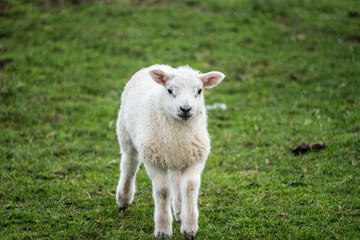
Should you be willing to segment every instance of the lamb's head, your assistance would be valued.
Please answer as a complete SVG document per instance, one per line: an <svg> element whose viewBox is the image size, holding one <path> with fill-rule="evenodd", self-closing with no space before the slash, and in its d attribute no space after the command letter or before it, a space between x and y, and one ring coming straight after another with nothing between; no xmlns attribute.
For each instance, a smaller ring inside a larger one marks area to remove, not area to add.
<svg viewBox="0 0 360 240"><path fill-rule="evenodd" d="M169 115L175 119L187 121L192 119L200 112L204 109L204 105L203 88L212 88L222 81L225 75L220 72L214 71L203 74L187 66L183 66L176 69L167 70L155 69L151 69L149 72L154 81L163 86L163 104L164 108Z"/></svg>

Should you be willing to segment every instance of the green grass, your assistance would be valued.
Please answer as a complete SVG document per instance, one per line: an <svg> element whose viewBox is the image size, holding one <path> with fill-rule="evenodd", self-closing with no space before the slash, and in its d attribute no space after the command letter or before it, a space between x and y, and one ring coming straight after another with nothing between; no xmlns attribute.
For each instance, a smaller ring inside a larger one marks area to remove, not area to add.
<svg viewBox="0 0 360 240"><path fill-rule="evenodd" d="M200 213L198 239L360 239L360 17L350 17L349 11L360 11L357 0L295 0L291 1L275 0L211 0L207 1L185 0L106 1L34 0L3 0L0 5L0 59L2 63L0 73L0 239L153 239L153 204L150 181L143 167L138 173L135 203L123 214L118 214L114 195L119 173L119 150L115 132L115 124L122 89L131 75L143 67L158 63L176 66L187 64L204 72L216 70L226 73L227 77L218 87L206 92L206 104L227 103L228 110L209 111L209 128L212 138L212 151L203 174L199 204ZM328 146L323 150L293 157L291 150L301 139L309 142L326 141ZM173 223L174 239L182 239L179 224Z"/></svg>

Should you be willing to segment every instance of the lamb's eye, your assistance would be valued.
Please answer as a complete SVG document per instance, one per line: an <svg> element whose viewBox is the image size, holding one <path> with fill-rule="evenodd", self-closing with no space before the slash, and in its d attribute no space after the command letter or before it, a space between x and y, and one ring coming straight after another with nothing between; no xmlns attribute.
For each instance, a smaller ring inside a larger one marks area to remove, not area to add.
<svg viewBox="0 0 360 240"><path fill-rule="evenodd" d="M171 96L173 93L174 92L170 89L167 89L168 92Z"/></svg>
<svg viewBox="0 0 360 240"><path fill-rule="evenodd" d="M199 89L198 92L198 94L201 94L202 90L203 89Z"/></svg>

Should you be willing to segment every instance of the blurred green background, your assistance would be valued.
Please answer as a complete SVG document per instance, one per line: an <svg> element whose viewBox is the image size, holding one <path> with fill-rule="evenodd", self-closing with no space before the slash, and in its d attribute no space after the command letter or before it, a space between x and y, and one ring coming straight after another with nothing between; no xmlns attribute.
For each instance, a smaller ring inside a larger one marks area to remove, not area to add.
<svg viewBox="0 0 360 240"><path fill-rule="evenodd" d="M123 214L118 214L114 196L119 172L119 149L115 132L115 125L122 89L132 74L144 67L158 63L178 66L187 64L203 72L215 70L225 73L227 77L219 86L205 93L207 104L222 103L227 104L227 110L209 110L209 130L212 137L212 151L203 174L199 205L200 213L198 239L360 239L360 113L359 109L360 63L360 6L358 0L250 0L210 0L206 1L188 0L122 0L91 1L79 0L0 0L0 239L153 239L153 204L150 181L143 167L138 173L135 203ZM290 151L300 141L326 141L326 149L294 156ZM179 224L173 223L174 239L182 239Z"/></svg>

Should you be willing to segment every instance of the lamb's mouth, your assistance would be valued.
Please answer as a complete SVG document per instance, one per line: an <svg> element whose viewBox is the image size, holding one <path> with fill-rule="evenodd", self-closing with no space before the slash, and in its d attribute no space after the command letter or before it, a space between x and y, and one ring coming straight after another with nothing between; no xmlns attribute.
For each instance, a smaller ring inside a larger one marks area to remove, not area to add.
<svg viewBox="0 0 360 240"><path fill-rule="evenodd" d="M189 120L192 116L192 114L178 114L178 115L181 119L187 121L185 120Z"/></svg>

